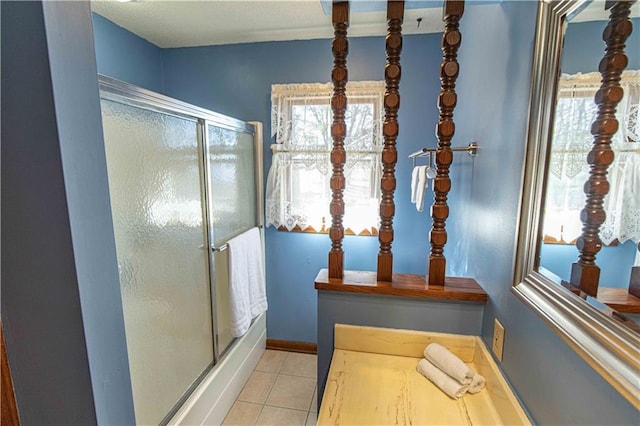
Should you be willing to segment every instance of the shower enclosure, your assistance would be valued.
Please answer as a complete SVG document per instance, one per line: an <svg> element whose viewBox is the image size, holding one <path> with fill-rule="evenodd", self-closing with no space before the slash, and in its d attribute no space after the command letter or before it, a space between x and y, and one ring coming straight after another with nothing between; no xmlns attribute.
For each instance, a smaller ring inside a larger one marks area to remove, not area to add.
<svg viewBox="0 0 640 426"><path fill-rule="evenodd" d="M136 420L138 424L166 423L209 371L224 358L234 341L230 331L227 253L220 249L229 239L253 227L262 225L262 202L261 141L254 137L255 131L252 125L105 77L100 76L100 93L110 194Z"/></svg>

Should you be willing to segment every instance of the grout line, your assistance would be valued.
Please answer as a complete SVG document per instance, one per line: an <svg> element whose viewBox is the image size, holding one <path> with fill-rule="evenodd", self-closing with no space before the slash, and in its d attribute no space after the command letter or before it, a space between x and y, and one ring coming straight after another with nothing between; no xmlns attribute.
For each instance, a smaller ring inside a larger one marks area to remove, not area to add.
<svg viewBox="0 0 640 426"><path fill-rule="evenodd" d="M264 406L267 406L275 408L279 408L296 411L308 412L310 410L295 408L287 407L283 406L268 404L265 403Z"/></svg>
<svg viewBox="0 0 640 426"><path fill-rule="evenodd" d="M312 394L311 400L310 404L308 408L308 411L311 411L311 407L313 406L314 402L314 397L316 393L316 390L315 390L317 386L317 381L316 379L316 383L314 387L314 392Z"/></svg>
<svg viewBox="0 0 640 426"><path fill-rule="evenodd" d="M268 407L277 408L294 411L303 412L308 412L308 410L293 408L280 406L267 404L264 404L264 407Z"/></svg>
<svg viewBox="0 0 640 426"><path fill-rule="evenodd" d="M283 362L281 364L278 372L280 373L282 370L285 364L289 358L291 352L286 352L287 354L283 360Z"/></svg>
<svg viewBox="0 0 640 426"><path fill-rule="evenodd" d="M253 423L253 426L255 426L257 423L260 417L260 415L261 415L265 405L263 404L261 407L257 417L256 418Z"/></svg>
<svg viewBox="0 0 640 426"><path fill-rule="evenodd" d="M279 375L277 373L275 379L273 382L268 391L262 406L266 405L267 402L271 393L277 382L278 378Z"/></svg>
<svg viewBox="0 0 640 426"><path fill-rule="evenodd" d="M286 356L285 356L281 365L280 364L280 368L279 372L281 372L283 369L285 365L289 360L289 358L295 353L291 352L286 352Z"/></svg>
<svg viewBox="0 0 640 426"><path fill-rule="evenodd" d="M292 374L282 373L278 373L278 375L280 375L292 377L296 377L312 379L317 381L317 377L313 376L307 376Z"/></svg>

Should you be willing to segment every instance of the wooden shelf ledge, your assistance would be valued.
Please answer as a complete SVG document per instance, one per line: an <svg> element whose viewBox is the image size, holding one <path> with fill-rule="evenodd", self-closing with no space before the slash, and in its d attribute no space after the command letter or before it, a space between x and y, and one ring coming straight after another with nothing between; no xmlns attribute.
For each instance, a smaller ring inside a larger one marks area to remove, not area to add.
<svg viewBox="0 0 640 426"><path fill-rule="evenodd" d="M486 302L488 298L487 294L473 278L446 277L444 286L430 286L425 280L425 276L413 274L393 274L391 282L377 281L376 273L368 271L355 271L345 270L342 279L328 278L328 269L321 269L314 281L316 290L328 291L384 295L443 300L479 302Z"/></svg>
<svg viewBox="0 0 640 426"><path fill-rule="evenodd" d="M623 313L640 314L640 298L631 295L626 288L598 287L597 300L602 303L608 306L612 309L618 312Z"/></svg>

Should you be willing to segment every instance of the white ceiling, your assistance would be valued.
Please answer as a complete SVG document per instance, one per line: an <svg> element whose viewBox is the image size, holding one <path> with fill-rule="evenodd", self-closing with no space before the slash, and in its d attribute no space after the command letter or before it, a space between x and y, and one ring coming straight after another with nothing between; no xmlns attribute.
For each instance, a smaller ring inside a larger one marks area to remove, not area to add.
<svg viewBox="0 0 640 426"><path fill-rule="evenodd" d="M178 0L140 0L126 3L110 0L93 0L92 6L93 11L152 43L162 48L272 41L329 38L334 36L330 16L325 15L320 0L212 0L200 1ZM402 34L441 32L444 28L440 8L425 9L406 9ZM386 11L353 13L353 8L350 18L349 36L361 36L382 35L386 33ZM418 28L417 18L423 18ZM380 2L382 10L386 2Z"/></svg>

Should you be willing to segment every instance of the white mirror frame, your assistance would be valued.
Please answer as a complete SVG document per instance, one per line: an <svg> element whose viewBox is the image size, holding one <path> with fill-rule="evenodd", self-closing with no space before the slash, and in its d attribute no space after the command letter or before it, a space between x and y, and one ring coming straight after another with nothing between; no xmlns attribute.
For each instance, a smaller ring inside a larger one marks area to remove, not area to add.
<svg viewBox="0 0 640 426"><path fill-rule="evenodd" d="M552 133L553 118L566 18L576 11L584 1L561 0L557 1L543 0L539 1L530 95L530 114L527 141L525 167L515 268L515 284L511 291L539 316L592 367L633 405L640 410L640 336L600 311L538 271L536 257L538 252L546 166L546 161Z"/></svg>

